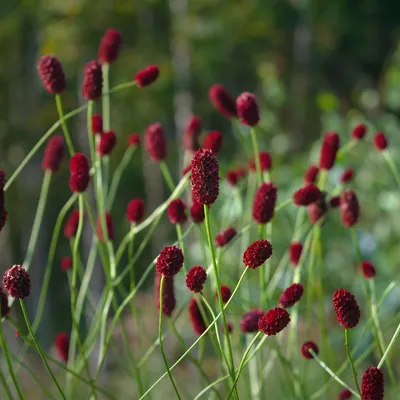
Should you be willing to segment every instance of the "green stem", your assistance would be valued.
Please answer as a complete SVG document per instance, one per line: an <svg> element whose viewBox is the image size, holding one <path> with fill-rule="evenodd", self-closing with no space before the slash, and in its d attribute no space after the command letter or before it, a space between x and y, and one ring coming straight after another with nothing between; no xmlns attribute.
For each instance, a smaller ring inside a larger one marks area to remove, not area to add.
<svg viewBox="0 0 400 400"><path fill-rule="evenodd" d="M110 99L109 76L109 69L110 65L107 63L103 63L102 66L103 88L102 92L103 92L102 100L103 126L103 130L106 131L110 130Z"/></svg>
<svg viewBox="0 0 400 400"><path fill-rule="evenodd" d="M398 186L400 187L400 175L395 163L394 162L389 152L385 151L382 152L382 153L391 172Z"/></svg>
<svg viewBox="0 0 400 400"><path fill-rule="evenodd" d="M377 367L377 368L381 368L383 364L388 356L392 348L400 333L400 324L399 324L388 346L379 363Z"/></svg>
<svg viewBox="0 0 400 400"><path fill-rule="evenodd" d="M61 98L60 94L56 94L55 97L57 110L61 124L64 135L68 150L69 150L70 156L72 156L75 152L72 142L66 123L66 119L64 115L63 110Z"/></svg>
<svg viewBox="0 0 400 400"><path fill-rule="evenodd" d="M180 223L176 224L176 228L178 243L178 245L181 249L184 256L184 259L186 259L186 257L184 243L182 232L182 227ZM185 276L187 273L187 269L186 262L184 262L183 267L183 269L185 273Z"/></svg>
<svg viewBox="0 0 400 400"><path fill-rule="evenodd" d="M170 191L173 192L175 188L175 183L174 185L173 179L171 175L167 165L165 162L166 161L161 161L160 164L160 168L166 183Z"/></svg>
<svg viewBox="0 0 400 400"><path fill-rule="evenodd" d="M14 400L8 384L6 380L0 366L0 380L4 389L5 392L9 400Z"/></svg>
<svg viewBox="0 0 400 400"><path fill-rule="evenodd" d="M263 181L263 175L262 173L260 159L258 146L256 134L256 130L253 126L250 131L251 132L251 136L253 148L254 155L255 159L256 171L258 179L258 184L260 185Z"/></svg>
<svg viewBox="0 0 400 400"><path fill-rule="evenodd" d="M357 376L357 375L354 364L349 347L349 330L347 329L345 329L345 344L346 350L351 367L354 380L355 383L357 388L358 393L361 397L361 391L358 383Z"/></svg>

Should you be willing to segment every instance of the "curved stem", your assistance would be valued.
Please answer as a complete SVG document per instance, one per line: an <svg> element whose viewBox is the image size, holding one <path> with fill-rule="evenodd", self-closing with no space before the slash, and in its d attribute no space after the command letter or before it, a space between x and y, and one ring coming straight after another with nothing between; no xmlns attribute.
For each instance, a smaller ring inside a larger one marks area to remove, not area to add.
<svg viewBox="0 0 400 400"><path fill-rule="evenodd" d="M250 131L251 132L251 136L255 161L256 169L258 180L258 184L260 185L263 181L263 176L261 168L260 158L255 128L253 126Z"/></svg>
<svg viewBox="0 0 400 400"><path fill-rule="evenodd" d="M345 343L346 351L348 356L349 362L351 366L353 377L359 394L361 397L361 391L358 383L357 376L357 375L353 361L350 351L349 346L349 330L347 329L345 329Z"/></svg>
<svg viewBox="0 0 400 400"><path fill-rule="evenodd" d="M166 161L161 161L160 164L160 168L166 183L170 191L173 192L175 188L175 186L174 182L167 165L165 162Z"/></svg>
<svg viewBox="0 0 400 400"><path fill-rule="evenodd" d="M61 124L64 135L68 150L69 150L70 156L72 156L75 152L72 142L66 123L66 119L64 115L61 98L60 94L56 94L55 97L57 110Z"/></svg>
<svg viewBox="0 0 400 400"><path fill-rule="evenodd" d="M383 364L388 356L392 348L400 333L400 324L399 324L388 346L379 363L377 367L377 368L381 368Z"/></svg>
<svg viewBox="0 0 400 400"><path fill-rule="evenodd" d="M393 159L388 151L383 151L382 153L389 168L398 186L400 187L400 175L395 163L394 163Z"/></svg>
<svg viewBox="0 0 400 400"><path fill-rule="evenodd" d="M109 71L110 65L107 63L103 63L102 66L103 87L102 94L102 102L103 124L103 130L106 131L110 130L110 100L109 77Z"/></svg>

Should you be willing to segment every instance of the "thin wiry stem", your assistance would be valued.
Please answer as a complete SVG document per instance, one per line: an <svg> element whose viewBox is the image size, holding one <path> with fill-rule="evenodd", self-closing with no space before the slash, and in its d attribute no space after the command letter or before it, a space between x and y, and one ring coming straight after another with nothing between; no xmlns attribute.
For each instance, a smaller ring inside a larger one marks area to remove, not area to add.
<svg viewBox="0 0 400 400"><path fill-rule="evenodd" d="M358 382L357 375L354 364L349 347L349 330L347 329L345 329L345 343L346 351L348 356L349 362L351 366L353 376L355 384L356 384L357 390L360 396L361 396L361 391Z"/></svg>

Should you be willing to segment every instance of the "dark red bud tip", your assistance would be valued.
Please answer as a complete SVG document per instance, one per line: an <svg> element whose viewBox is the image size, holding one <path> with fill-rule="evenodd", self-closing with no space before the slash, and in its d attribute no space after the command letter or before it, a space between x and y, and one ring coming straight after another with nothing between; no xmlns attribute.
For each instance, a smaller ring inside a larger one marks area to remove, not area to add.
<svg viewBox="0 0 400 400"><path fill-rule="evenodd" d="M190 214L192 219L194 223L199 224L203 222L205 217L204 210L204 206L200 204L196 203L193 203L190 209Z"/></svg>
<svg viewBox="0 0 400 400"><path fill-rule="evenodd" d="M352 180L354 175L354 170L351 168L347 168L349 169L344 170L340 178L340 183L344 184L348 183Z"/></svg>
<svg viewBox="0 0 400 400"><path fill-rule="evenodd" d="M364 373L362 379L361 389L362 395L362 400L384 400L384 378L382 372L376 366L370 366Z"/></svg>
<svg viewBox="0 0 400 400"><path fill-rule="evenodd" d="M214 84L216 85L211 86L209 90L209 97L211 102L218 111L224 116L229 119L237 117L237 112L235 100L231 95L225 88L225 87L219 84Z"/></svg>
<svg viewBox="0 0 400 400"><path fill-rule="evenodd" d="M118 57L122 40L122 34L118 30L114 29L108 29L103 36L100 43L98 51L98 57L99 61L103 64L108 63L113 63Z"/></svg>
<svg viewBox="0 0 400 400"><path fill-rule="evenodd" d="M157 259L156 264L156 270L161 274L167 276L173 276L179 272L183 265L184 257L182 251L179 247L175 246L166 246L160 253Z"/></svg>
<svg viewBox="0 0 400 400"><path fill-rule="evenodd" d="M290 243L289 252L289 256L291 263L295 266L297 266L299 262L302 252L303 246L301 242L297 241Z"/></svg>
<svg viewBox="0 0 400 400"><path fill-rule="evenodd" d="M116 143L117 140L115 131L111 130L109 131L103 132L100 137L100 140L97 151L101 156L105 156L110 155L115 147Z"/></svg>
<svg viewBox="0 0 400 400"><path fill-rule="evenodd" d="M1 312L1 316L2 318L6 317L9 313L10 312L10 308L8 302L8 297L4 290L0 286L0 296Z"/></svg>
<svg viewBox="0 0 400 400"><path fill-rule="evenodd" d="M310 341L308 341L303 344L301 348L301 353L305 359L312 359L313 357L312 353L309 351L311 350L316 354L318 355L319 350L317 346L314 342Z"/></svg>
<svg viewBox="0 0 400 400"><path fill-rule="evenodd" d="M189 302L188 308L190 321L191 321L192 327L195 333L199 335L203 334L207 327L202 315L199 307L195 298L192 298Z"/></svg>
<svg viewBox="0 0 400 400"><path fill-rule="evenodd" d="M336 208L340 206L340 196L336 196L332 197L329 201L329 204L331 208Z"/></svg>
<svg viewBox="0 0 400 400"><path fill-rule="evenodd" d="M96 114L92 116L92 130L93 134L101 134L103 131L103 125L102 116L98 114Z"/></svg>
<svg viewBox="0 0 400 400"><path fill-rule="evenodd" d="M374 278L376 275L376 270L374 266L370 261L366 260L359 265L359 272L367 279Z"/></svg>
<svg viewBox="0 0 400 400"><path fill-rule="evenodd" d="M105 216L105 223L107 231L107 234L108 240L112 241L114 237L114 230L112 217L110 213L106 211ZM97 226L96 224L97 230L97 234L99 238L100 242L104 242L105 238L103 234L102 224L100 219L98 216L97 221Z"/></svg>
<svg viewBox="0 0 400 400"><path fill-rule="evenodd" d="M374 144L377 150L381 151L385 150L388 146L388 142L387 138L383 132L377 132L373 139L374 140Z"/></svg>
<svg viewBox="0 0 400 400"><path fill-rule="evenodd" d="M215 241L217 247L222 247L226 245L236 236L237 232L233 227L228 227L226 230L217 234Z"/></svg>
<svg viewBox="0 0 400 400"><path fill-rule="evenodd" d="M292 198L295 205L300 206L308 206L313 203L317 201L321 196L321 193L317 186L313 184L308 184L308 185L301 188L294 193Z"/></svg>
<svg viewBox="0 0 400 400"><path fill-rule="evenodd" d="M292 306L296 304L301 298L303 294L304 290L303 285L300 283L295 283L290 286L280 295L279 300L279 306L283 308L287 308Z"/></svg>
<svg viewBox="0 0 400 400"><path fill-rule="evenodd" d="M355 193L349 189L345 191L344 190L340 196L341 219L344 225L348 227L352 227L358 222L360 209L358 199Z"/></svg>
<svg viewBox="0 0 400 400"><path fill-rule="evenodd" d="M129 134L128 141L128 147L140 147L140 141L141 143L140 135L135 133L134 133L130 135Z"/></svg>
<svg viewBox="0 0 400 400"><path fill-rule="evenodd" d="M277 194L277 189L275 185L270 182L265 182L260 185L256 192L253 203L252 214L253 218L257 223L261 224L265 224L269 222L273 217L276 204Z"/></svg>
<svg viewBox="0 0 400 400"><path fill-rule="evenodd" d="M254 309L252 310L251 310L245 314L243 316L240 323L240 328L243 333L253 333L257 331L258 329L258 322L259 320L264 314L263 310L259 309Z"/></svg>
<svg viewBox="0 0 400 400"><path fill-rule="evenodd" d="M233 169L228 171L226 175L226 178L228 182L231 186L236 186L241 179L242 178L246 175L246 171L244 169L240 168L236 169Z"/></svg>
<svg viewBox="0 0 400 400"><path fill-rule="evenodd" d="M68 240L75 236L77 231L79 220L79 211L75 210L70 213L70 214L64 225L64 235Z"/></svg>
<svg viewBox="0 0 400 400"><path fill-rule="evenodd" d="M66 256L61 259L61 270L64 271L65 271L69 270L72 266L73 265L72 258L68 256Z"/></svg>
<svg viewBox="0 0 400 400"><path fill-rule="evenodd" d="M211 150L214 155L218 154L222 146L223 138L221 132L214 130L207 134L204 138L203 144L203 148Z"/></svg>
<svg viewBox="0 0 400 400"><path fill-rule="evenodd" d="M144 202L142 199L132 199L129 203L127 207L126 214L127 220L131 223L138 223L143 219L145 211L145 207Z"/></svg>
<svg viewBox="0 0 400 400"><path fill-rule="evenodd" d="M148 126L145 132L144 137L146 150L147 150L150 156L153 161L160 161L164 160L167 156L167 144L163 127L160 123L155 123Z"/></svg>
<svg viewBox="0 0 400 400"><path fill-rule="evenodd" d="M88 186L90 178L89 169L89 163L87 157L82 153L75 153L71 158L69 163L70 175L69 185L72 192L76 192L80 193L85 191Z"/></svg>
<svg viewBox="0 0 400 400"><path fill-rule="evenodd" d="M172 200L167 209L167 212L168 218L171 224L184 224L187 220L186 210L186 206L184 202L179 198Z"/></svg>
<svg viewBox="0 0 400 400"><path fill-rule="evenodd" d="M307 184L315 183L319 172L319 169L317 165L311 165L307 170L304 176L304 183Z"/></svg>
<svg viewBox="0 0 400 400"><path fill-rule="evenodd" d="M192 195L192 199L196 202L203 205L205 204L210 205L216 201L219 193L219 164L217 158L212 154L211 150L205 149L199 149L194 155L191 161L191 173Z"/></svg>
<svg viewBox="0 0 400 400"><path fill-rule="evenodd" d="M49 170L54 173L60 169L61 164L65 157L65 144L63 136L57 135L50 138L47 143L46 147L44 151L44 155L42 163L42 168L45 170Z"/></svg>
<svg viewBox="0 0 400 400"><path fill-rule="evenodd" d="M321 149L320 156L319 166L321 169L330 170L333 166L335 162L337 153L340 145L340 140L338 134L334 132L325 135L324 138Z"/></svg>
<svg viewBox="0 0 400 400"><path fill-rule="evenodd" d="M265 151L261 151L259 154L260 164L261 169L264 173L264 171L269 171L272 167L272 160L270 155L269 152ZM254 159L249 162L249 169L253 171L256 171L256 164Z"/></svg>
<svg viewBox="0 0 400 400"><path fill-rule="evenodd" d="M275 335L282 331L290 322L290 318L289 314L286 310L282 308L277 307L270 310L261 317L258 322L258 329L266 334L264 335L270 336Z"/></svg>
<svg viewBox="0 0 400 400"><path fill-rule="evenodd" d="M68 357L70 340L68 334L65 332L62 332L58 333L55 339L55 346L57 353L57 354L61 361L65 363L69 362L68 361Z"/></svg>
<svg viewBox="0 0 400 400"><path fill-rule="evenodd" d="M191 151L196 151L200 148L199 141L199 137L201 133L202 128L201 119L197 116L193 116L189 121L185 130L182 140L183 146L186 150Z"/></svg>
<svg viewBox="0 0 400 400"><path fill-rule="evenodd" d="M164 279L162 294L162 299L163 301L162 308L163 316L170 317L176 305L176 300L174 288L174 277L169 277L165 276ZM155 278L155 286L156 304L158 311L160 307L160 287L161 279L162 275L156 271Z"/></svg>
<svg viewBox="0 0 400 400"><path fill-rule="evenodd" d="M367 131L366 125L362 123L361 123L357 125L356 125L353 130L351 135L353 139L357 140L361 140L364 138Z"/></svg>
<svg viewBox="0 0 400 400"><path fill-rule="evenodd" d="M251 126L255 126L259 123L260 117L260 113L258 103L255 95L249 92L244 92L236 99L236 104L238 115L242 124Z"/></svg>
<svg viewBox="0 0 400 400"><path fill-rule="evenodd" d="M38 73L46 90L52 94L59 94L63 92L66 88L66 84L64 72L61 64L57 58L53 55L45 55L39 59L37 66Z"/></svg>
<svg viewBox="0 0 400 400"><path fill-rule="evenodd" d="M338 400L346 400L351 398L352 397L352 393L347 389L343 389L339 394L338 396Z"/></svg>
<svg viewBox="0 0 400 400"><path fill-rule="evenodd" d="M341 326L347 329L353 328L359 323L360 317L360 310L356 300L354 296L350 292L345 289L338 289L333 296L333 304L336 315L337 320Z"/></svg>
<svg viewBox="0 0 400 400"><path fill-rule="evenodd" d="M135 76L134 80L137 84L138 87L141 88L151 85L153 83L158 79L159 75L159 69L157 65L150 65L138 72Z"/></svg>
<svg viewBox="0 0 400 400"><path fill-rule="evenodd" d="M86 64L84 71L84 76L82 86L82 96L87 100L96 100L101 97L102 93L102 86L103 82L101 65L94 59Z"/></svg>
<svg viewBox="0 0 400 400"><path fill-rule="evenodd" d="M273 249L271 243L265 239L261 239L251 244L245 251L243 255L243 262L245 266L252 269L256 269L267 261L271 257Z"/></svg>
<svg viewBox="0 0 400 400"><path fill-rule="evenodd" d="M232 294L231 290L228 286L224 285L222 285L220 286L222 302L225 303L227 303L229 300ZM216 294L217 300L218 298L218 292L217 290Z"/></svg>
<svg viewBox="0 0 400 400"><path fill-rule="evenodd" d="M202 291L204 283L206 282L207 276L206 270L203 267L199 266L193 266L188 272L186 278L186 286L187 286L189 290L193 291L195 293Z"/></svg>
<svg viewBox="0 0 400 400"><path fill-rule="evenodd" d="M18 298L22 299L29 296L31 287L31 279L29 273L19 265L13 265L13 267L5 271L3 278L3 284L5 288L9 293L12 298Z"/></svg>

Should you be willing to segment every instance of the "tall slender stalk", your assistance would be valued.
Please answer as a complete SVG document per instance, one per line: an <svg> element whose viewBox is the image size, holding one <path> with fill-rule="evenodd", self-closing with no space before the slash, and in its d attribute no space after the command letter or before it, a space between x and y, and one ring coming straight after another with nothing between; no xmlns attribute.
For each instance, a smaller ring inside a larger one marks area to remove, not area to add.
<svg viewBox="0 0 400 400"><path fill-rule="evenodd" d="M71 156L75 153L70 134L69 133L68 128L66 124L66 119L64 115L61 98L60 94L56 94L55 97L56 105L62 128L67 146L69 152Z"/></svg>
<svg viewBox="0 0 400 400"><path fill-rule="evenodd" d="M361 391L358 382L357 375L354 364L349 347L349 330L347 329L345 329L345 344L346 350L348 357L349 362L351 366L353 376L355 384L357 388L358 393L361 397Z"/></svg>

